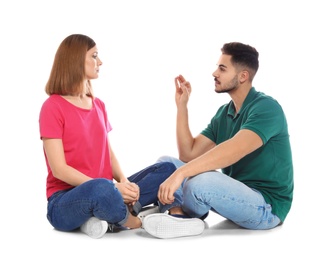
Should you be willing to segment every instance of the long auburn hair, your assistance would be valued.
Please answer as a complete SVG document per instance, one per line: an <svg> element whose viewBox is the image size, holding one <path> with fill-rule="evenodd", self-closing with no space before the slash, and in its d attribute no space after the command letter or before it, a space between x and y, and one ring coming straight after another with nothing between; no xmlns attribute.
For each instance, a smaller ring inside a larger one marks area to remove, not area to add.
<svg viewBox="0 0 334 260"><path fill-rule="evenodd" d="M93 39L85 35L79 34L72 34L65 38L61 43L55 55L53 64L50 75L45 87L45 91L49 96L53 94L66 95L78 95L83 93L86 91L85 95L93 97L93 93L90 80L87 81L87 86L83 85L85 77L85 60L87 51L94 47L96 44Z"/></svg>

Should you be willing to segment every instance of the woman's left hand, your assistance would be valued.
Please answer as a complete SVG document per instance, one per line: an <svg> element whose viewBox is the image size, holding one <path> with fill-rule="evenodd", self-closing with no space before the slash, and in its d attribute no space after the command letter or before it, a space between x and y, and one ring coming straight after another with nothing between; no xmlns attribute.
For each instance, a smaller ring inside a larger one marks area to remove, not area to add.
<svg viewBox="0 0 334 260"><path fill-rule="evenodd" d="M128 182L123 182L121 183L117 183L115 184L117 188L120 192L121 193L125 204L129 204L133 205L135 202L139 200L140 190L138 185L134 183Z"/></svg>

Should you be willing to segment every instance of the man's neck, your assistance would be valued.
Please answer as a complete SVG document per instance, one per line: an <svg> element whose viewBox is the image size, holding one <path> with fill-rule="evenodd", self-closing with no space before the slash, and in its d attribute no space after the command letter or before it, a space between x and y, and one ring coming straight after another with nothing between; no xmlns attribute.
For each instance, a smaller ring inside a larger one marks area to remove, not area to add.
<svg viewBox="0 0 334 260"><path fill-rule="evenodd" d="M240 86L236 89L233 90L229 92L229 94L234 104L235 108L235 113L237 114L240 110L243 104L243 103L247 96L252 86L251 85L244 85Z"/></svg>

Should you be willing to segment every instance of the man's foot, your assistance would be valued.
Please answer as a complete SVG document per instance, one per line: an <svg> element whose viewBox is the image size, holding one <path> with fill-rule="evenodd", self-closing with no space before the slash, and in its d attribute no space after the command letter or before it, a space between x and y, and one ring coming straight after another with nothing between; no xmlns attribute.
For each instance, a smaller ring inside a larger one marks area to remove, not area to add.
<svg viewBox="0 0 334 260"><path fill-rule="evenodd" d="M151 235L158 238L175 238L189 236L194 236L202 234L205 228L205 223L201 219L195 218L190 218L186 216L180 215L170 215L162 213L158 213L154 214L147 215L143 220L143 228Z"/></svg>
<svg viewBox="0 0 334 260"><path fill-rule="evenodd" d="M91 217L90 219L83 224L80 228L81 231L91 237L97 239L102 237L107 231L108 227L108 223L95 217Z"/></svg>

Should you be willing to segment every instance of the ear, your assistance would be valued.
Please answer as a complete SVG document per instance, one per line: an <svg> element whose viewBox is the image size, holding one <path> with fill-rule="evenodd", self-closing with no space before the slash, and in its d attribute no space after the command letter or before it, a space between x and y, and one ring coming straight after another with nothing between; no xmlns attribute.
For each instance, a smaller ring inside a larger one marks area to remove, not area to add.
<svg viewBox="0 0 334 260"><path fill-rule="evenodd" d="M239 79L240 83L243 83L249 80L249 72L245 70L244 70L242 71L241 71L239 75Z"/></svg>

